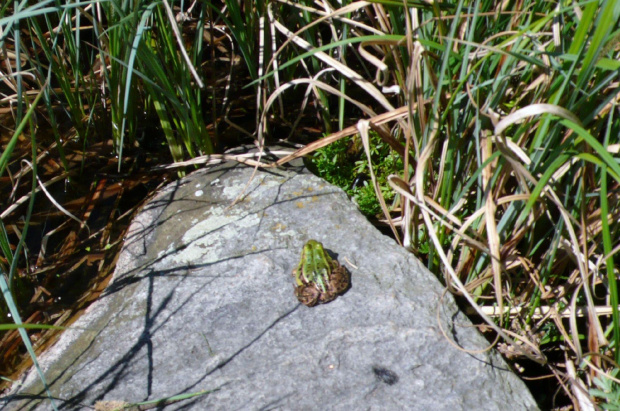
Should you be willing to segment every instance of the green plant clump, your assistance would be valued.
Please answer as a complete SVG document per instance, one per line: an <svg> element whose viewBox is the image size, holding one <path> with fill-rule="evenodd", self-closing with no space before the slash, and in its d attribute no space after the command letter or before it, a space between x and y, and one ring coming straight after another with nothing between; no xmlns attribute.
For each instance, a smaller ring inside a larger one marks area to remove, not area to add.
<svg viewBox="0 0 620 411"><path fill-rule="evenodd" d="M590 389L590 395L604 401L598 404L603 410L613 410L620 411L620 385L612 379L617 379L620 369L617 368L609 372L610 378L604 376L594 377L593 381L597 388Z"/></svg>
<svg viewBox="0 0 620 411"><path fill-rule="evenodd" d="M368 217L374 217L381 213L381 207L372 184L369 168L368 158L363 150L359 136L355 136L350 139L342 139L321 149L317 150L311 158L309 166L315 173L329 182L343 189L356 203L362 213ZM370 156L377 181L386 202L390 202L394 200L395 195L388 185L387 178L390 174L398 173L403 169L402 158L396 155L384 141L375 133L370 133Z"/></svg>

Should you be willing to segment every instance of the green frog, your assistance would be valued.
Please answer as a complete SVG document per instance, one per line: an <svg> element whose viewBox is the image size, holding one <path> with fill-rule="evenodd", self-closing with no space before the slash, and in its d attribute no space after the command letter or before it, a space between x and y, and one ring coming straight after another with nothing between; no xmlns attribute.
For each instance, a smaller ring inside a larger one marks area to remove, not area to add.
<svg viewBox="0 0 620 411"><path fill-rule="evenodd" d="M301 259L299 264L293 273L296 278L295 294L300 302L310 308L318 303L326 303L332 301L340 294L347 290L350 283L349 276L346 269L328 255L324 249L322 243L314 240L310 240L303 246Z"/></svg>

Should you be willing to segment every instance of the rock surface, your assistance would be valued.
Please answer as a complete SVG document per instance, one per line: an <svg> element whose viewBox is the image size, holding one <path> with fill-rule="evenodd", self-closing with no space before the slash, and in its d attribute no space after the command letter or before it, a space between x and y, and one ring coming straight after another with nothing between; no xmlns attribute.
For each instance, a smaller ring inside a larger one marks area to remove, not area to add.
<svg viewBox="0 0 620 411"><path fill-rule="evenodd" d="M343 192L307 172L276 170L258 172L248 185L253 169L229 164L198 172L171 184L147 204L131 226L113 281L102 296L41 360L59 409L87 409L99 400L135 403L206 390L216 391L167 405L164 409L221 410L288 409L377 409L459 410L536 409L536 403L522 383L495 352L476 353L488 345L447 294L438 306L444 290L435 277L413 256L369 224ZM315 238L351 272L351 288L333 302L311 308L299 304L293 293L293 275L303 243ZM4 399L4 409L52 409L33 372L16 395ZM454 348L457 344L471 352Z"/></svg>

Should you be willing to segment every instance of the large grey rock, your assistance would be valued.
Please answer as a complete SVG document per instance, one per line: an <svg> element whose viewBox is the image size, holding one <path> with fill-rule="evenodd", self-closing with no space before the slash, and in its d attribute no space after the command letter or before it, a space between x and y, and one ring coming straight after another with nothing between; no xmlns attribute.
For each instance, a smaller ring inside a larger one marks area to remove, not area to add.
<svg viewBox="0 0 620 411"><path fill-rule="evenodd" d="M106 292L42 360L59 409L82 409L98 400L123 400L131 403L205 390L218 391L169 405L165 409L220 410L286 409L381 409L458 410L536 409L535 402L523 384L495 352L469 353L458 349L446 339L451 338L467 350L477 351L489 345L457 309L450 295L445 296L439 315L445 336L436 319L443 287L414 257L369 224L341 190L306 172L274 170L258 172L244 191L253 169L229 165L198 172L171 184L147 204L131 226L114 278ZM311 238L322 242L350 271L353 284L348 292L331 303L310 308L299 304L294 296L292 270L296 266L302 245ZM37 402L44 394L33 373L17 396L5 400L9 409L50 409L49 402Z"/></svg>

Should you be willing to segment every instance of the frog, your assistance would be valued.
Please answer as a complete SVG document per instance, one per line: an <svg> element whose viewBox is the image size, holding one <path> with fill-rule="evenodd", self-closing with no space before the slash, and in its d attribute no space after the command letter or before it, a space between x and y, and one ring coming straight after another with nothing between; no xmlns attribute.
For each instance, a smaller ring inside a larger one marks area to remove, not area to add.
<svg viewBox="0 0 620 411"><path fill-rule="evenodd" d="M296 279L295 294L299 302L309 307L312 307L320 303L327 303L333 300L348 289L350 284L350 279L346 268L340 265L337 260L332 259L325 250L322 243L315 240L309 240L303 247L300 261L293 273Z"/></svg>

